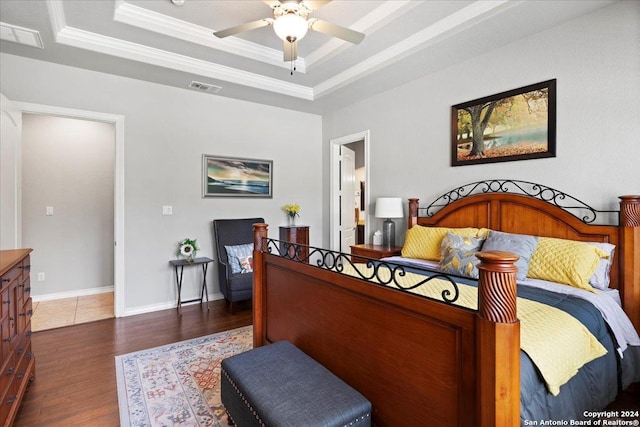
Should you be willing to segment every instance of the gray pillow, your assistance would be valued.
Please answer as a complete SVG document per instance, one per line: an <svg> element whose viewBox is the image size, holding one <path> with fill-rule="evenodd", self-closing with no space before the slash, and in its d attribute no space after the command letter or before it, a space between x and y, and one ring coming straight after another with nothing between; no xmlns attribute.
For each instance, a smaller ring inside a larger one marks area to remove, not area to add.
<svg viewBox="0 0 640 427"><path fill-rule="evenodd" d="M522 280L526 279L529 267L530 260L537 246L539 238L534 236L506 233L492 230L489 235L482 248L483 251L503 251L513 253L519 256L519 260L514 263L519 268L516 276L518 280Z"/></svg>

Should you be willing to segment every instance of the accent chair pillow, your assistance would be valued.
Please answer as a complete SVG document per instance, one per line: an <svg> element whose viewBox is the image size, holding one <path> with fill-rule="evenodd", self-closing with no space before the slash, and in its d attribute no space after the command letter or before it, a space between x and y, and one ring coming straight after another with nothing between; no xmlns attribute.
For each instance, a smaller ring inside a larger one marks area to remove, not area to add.
<svg viewBox="0 0 640 427"><path fill-rule="evenodd" d="M225 249L227 253L228 261L233 274L244 273L248 273L253 271L253 243L249 244L245 244L229 246L225 245Z"/></svg>
<svg viewBox="0 0 640 427"><path fill-rule="evenodd" d="M524 280L527 276L529 268L530 260L538 244L538 237L526 235L501 232L491 230L487 239L482 248L483 251L506 251L518 255L519 259L514 263L518 268L516 275L517 280Z"/></svg>
<svg viewBox="0 0 640 427"><path fill-rule="evenodd" d="M448 232L459 235L471 237L475 237L478 231L478 228L457 228L435 227L428 227L416 225L407 231L404 244L401 253L403 257L429 260L440 261L441 257L441 242Z"/></svg>
<svg viewBox="0 0 640 427"><path fill-rule="evenodd" d="M443 239L441 245L442 259L440 263L440 269L443 273L459 275L476 279L480 277L477 267L480 261L475 255L483 245L484 239L473 237L459 235L452 233L447 233Z"/></svg>
<svg viewBox="0 0 640 427"><path fill-rule="evenodd" d="M610 255L592 244L564 239L541 237L537 248L532 257L529 272L529 277L565 284L593 292L598 293L588 282L594 274L602 258L606 258Z"/></svg>

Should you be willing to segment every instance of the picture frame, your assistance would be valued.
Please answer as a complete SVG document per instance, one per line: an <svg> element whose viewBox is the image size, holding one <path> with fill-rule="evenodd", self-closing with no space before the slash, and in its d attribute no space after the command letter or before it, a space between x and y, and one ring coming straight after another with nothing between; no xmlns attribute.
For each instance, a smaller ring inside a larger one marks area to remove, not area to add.
<svg viewBox="0 0 640 427"><path fill-rule="evenodd" d="M269 160L250 159L246 158L225 157L206 154L202 156L203 197L239 197L262 198L272 198L273 192L273 161Z"/></svg>
<svg viewBox="0 0 640 427"><path fill-rule="evenodd" d="M556 157L556 79L545 81L455 105L451 109L451 165L455 166Z"/></svg>

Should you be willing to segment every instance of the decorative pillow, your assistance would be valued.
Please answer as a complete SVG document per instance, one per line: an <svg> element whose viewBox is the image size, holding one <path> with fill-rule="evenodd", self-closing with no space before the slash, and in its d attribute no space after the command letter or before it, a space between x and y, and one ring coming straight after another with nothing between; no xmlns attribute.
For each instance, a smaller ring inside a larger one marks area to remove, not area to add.
<svg viewBox="0 0 640 427"><path fill-rule="evenodd" d="M441 245L442 259L440 263L440 270L445 273L454 274L477 279L479 275L477 267L480 261L475 255L479 251L485 239L463 236L452 233L447 233L443 239Z"/></svg>
<svg viewBox="0 0 640 427"><path fill-rule="evenodd" d="M538 237L519 234L506 233L492 230L489 235L483 246L483 251L506 251L518 255L519 259L514 263L518 268L516 275L517 280L524 280L528 273L530 260L538 244Z"/></svg>
<svg viewBox="0 0 640 427"><path fill-rule="evenodd" d="M535 252L532 257L529 272L529 277L565 284L593 292L598 293L589 283L600 262L601 258L605 258L609 256L605 251L588 243L562 239L541 237Z"/></svg>
<svg viewBox="0 0 640 427"><path fill-rule="evenodd" d="M253 262L252 258L253 252L253 244L240 244L242 245L226 246L225 244L225 249L227 253L228 261L233 274L242 273L247 273L253 271Z"/></svg>
<svg viewBox="0 0 640 427"><path fill-rule="evenodd" d="M604 290L608 288L610 284L610 271L613 260L614 259L615 245L609 243L589 242L588 244L599 248L608 254L608 258L601 258L597 268L593 275L589 280L589 284L595 288Z"/></svg>
<svg viewBox="0 0 640 427"><path fill-rule="evenodd" d="M250 256L240 256L238 257L238 261L240 265L241 271L241 273L248 273L253 271L253 259L252 255L248 255Z"/></svg>
<svg viewBox="0 0 640 427"><path fill-rule="evenodd" d="M428 227L416 225L407 231L404 244L401 253L403 257L439 261L441 258L441 244L444 237L449 232L464 236L475 237L478 231L478 228L460 228Z"/></svg>

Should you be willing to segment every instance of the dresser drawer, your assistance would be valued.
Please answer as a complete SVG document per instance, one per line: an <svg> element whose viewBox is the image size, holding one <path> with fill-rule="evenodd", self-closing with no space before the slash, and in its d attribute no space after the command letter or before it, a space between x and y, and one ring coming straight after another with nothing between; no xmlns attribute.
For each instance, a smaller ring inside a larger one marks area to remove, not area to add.
<svg viewBox="0 0 640 427"><path fill-rule="evenodd" d="M13 286L9 287L5 287L0 293L0 319L5 319L3 318L8 317L11 310L11 306L12 294L14 290Z"/></svg>
<svg viewBox="0 0 640 427"><path fill-rule="evenodd" d="M4 367L0 373L0 395L4 396L11 393L15 394L15 389L14 382L16 371L16 364L15 359L12 353L4 365Z"/></svg>
<svg viewBox="0 0 640 427"><path fill-rule="evenodd" d="M31 341L27 340L23 348L23 352L19 355L16 353L15 357L19 360L17 364L16 379L17 383L20 384L25 381L28 381L29 370L29 366L32 362L33 358L33 354L31 348Z"/></svg>
<svg viewBox="0 0 640 427"><path fill-rule="evenodd" d="M0 323L0 353L2 358L3 363L12 353L12 348L11 341L12 329L10 325L10 321L8 317Z"/></svg>
<svg viewBox="0 0 640 427"><path fill-rule="evenodd" d="M2 288L3 288L8 285L13 281L17 279L21 276L22 270L22 263L20 263L15 266L2 275L1 280L1 284Z"/></svg>
<svg viewBox="0 0 640 427"><path fill-rule="evenodd" d="M30 328L30 321L33 313L32 306L32 299L28 298L22 305L18 310L17 319L17 333L18 335L22 334Z"/></svg>

